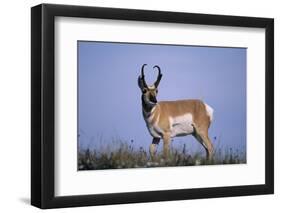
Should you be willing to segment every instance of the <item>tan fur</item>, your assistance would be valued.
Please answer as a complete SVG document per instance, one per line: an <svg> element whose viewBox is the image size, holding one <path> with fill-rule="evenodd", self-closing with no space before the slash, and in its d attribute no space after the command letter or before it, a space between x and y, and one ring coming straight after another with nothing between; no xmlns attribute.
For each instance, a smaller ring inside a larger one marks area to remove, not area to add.
<svg viewBox="0 0 281 213"><path fill-rule="evenodd" d="M198 128L209 128L210 122L210 118L207 113L205 105L201 100L180 100L176 101L162 101L158 103L154 112L156 114L160 114L158 125L165 131L169 131L169 125L166 124L169 123L169 117L175 117L183 115L187 113L188 113L192 114L194 123L195 123Z"/></svg>

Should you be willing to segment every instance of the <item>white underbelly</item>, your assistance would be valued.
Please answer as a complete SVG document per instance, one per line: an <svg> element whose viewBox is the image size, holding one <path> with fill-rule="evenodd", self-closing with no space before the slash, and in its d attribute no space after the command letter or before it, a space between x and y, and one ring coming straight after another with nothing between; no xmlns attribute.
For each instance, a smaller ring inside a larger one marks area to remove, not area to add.
<svg viewBox="0 0 281 213"><path fill-rule="evenodd" d="M171 118L173 117L171 117L169 118L171 131L171 137L183 136L187 135L192 134L194 130L193 125L193 119L191 114L189 113L181 116Z"/></svg>
<svg viewBox="0 0 281 213"><path fill-rule="evenodd" d="M193 119L192 114L188 113L181 116L173 117L169 117L170 132L171 136L172 137L183 136L187 135L192 134L194 130L193 125ZM162 137L164 132L163 131L158 124L159 118L157 118L155 123L153 125L151 122L151 118L146 118L148 119L145 119L148 130L152 137L159 138L161 138Z"/></svg>

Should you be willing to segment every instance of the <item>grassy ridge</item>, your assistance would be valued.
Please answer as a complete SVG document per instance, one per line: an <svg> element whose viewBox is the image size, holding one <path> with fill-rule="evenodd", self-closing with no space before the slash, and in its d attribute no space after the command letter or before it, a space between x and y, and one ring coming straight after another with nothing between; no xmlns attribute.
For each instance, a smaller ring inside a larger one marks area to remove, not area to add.
<svg viewBox="0 0 281 213"><path fill-rule="evenodd" d="M224 153L219 149L215 152L213 160L209 161L205 159L205 155L201 153L197 153L189 154L186 150L184 145L182 150L172 149L171 150L169 159L165 161L162 157L162 153L157 153L154 161L151 161L149 153L141 147L137 151L131 146L125 143L121 143L119 147L114 150L110 151L105 150L101 151L87 149L85 150L80 150L78 154L78 170L92 170L109 169L132 168L145 168L154 167L177 166L183 166L206 165L229 164L239 164L246 163L246 157L245 153L240 153L237 151L233 152L232 149L224 150Z"/></svg>

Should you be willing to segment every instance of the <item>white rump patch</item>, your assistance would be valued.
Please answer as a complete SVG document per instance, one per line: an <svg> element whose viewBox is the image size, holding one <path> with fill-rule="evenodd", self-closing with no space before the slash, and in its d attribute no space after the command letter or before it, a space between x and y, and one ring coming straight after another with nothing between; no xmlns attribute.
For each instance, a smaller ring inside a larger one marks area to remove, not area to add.
<svg viewBox="0 0 281 213"><path fill-rule="evenodd" d="M193 133L194 129L193 128L193 118L192 114L188 113L181 116L173 117L169 117L171 132L171 137L182 136L188 135L192 133Z"/></svg>
<svg viewBox="0 0 281 213"><path fill-rule="evenodd" d="M214 109L208 105L209 104L204 103L206 108L207 114L210 118L210 121L213 121L213 115Z"/></svg>

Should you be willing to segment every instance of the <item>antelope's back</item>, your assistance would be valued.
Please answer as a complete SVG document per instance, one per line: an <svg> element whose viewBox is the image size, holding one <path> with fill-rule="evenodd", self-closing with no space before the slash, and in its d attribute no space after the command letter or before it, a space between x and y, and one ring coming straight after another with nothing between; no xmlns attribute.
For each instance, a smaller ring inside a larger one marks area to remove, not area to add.
<svg viewBox="0 0 281 213"><path fill-rule="evenodd" d="M161 112L161 116L166 117L177 117L182 116L187 114L191 114L194 121L194 122L198 121L202 122L202 120L207 120L211 122L213 118L213 110L209 105L198 99L191 99L187 100L167 101L162 101L158 103Z"/></svg>

